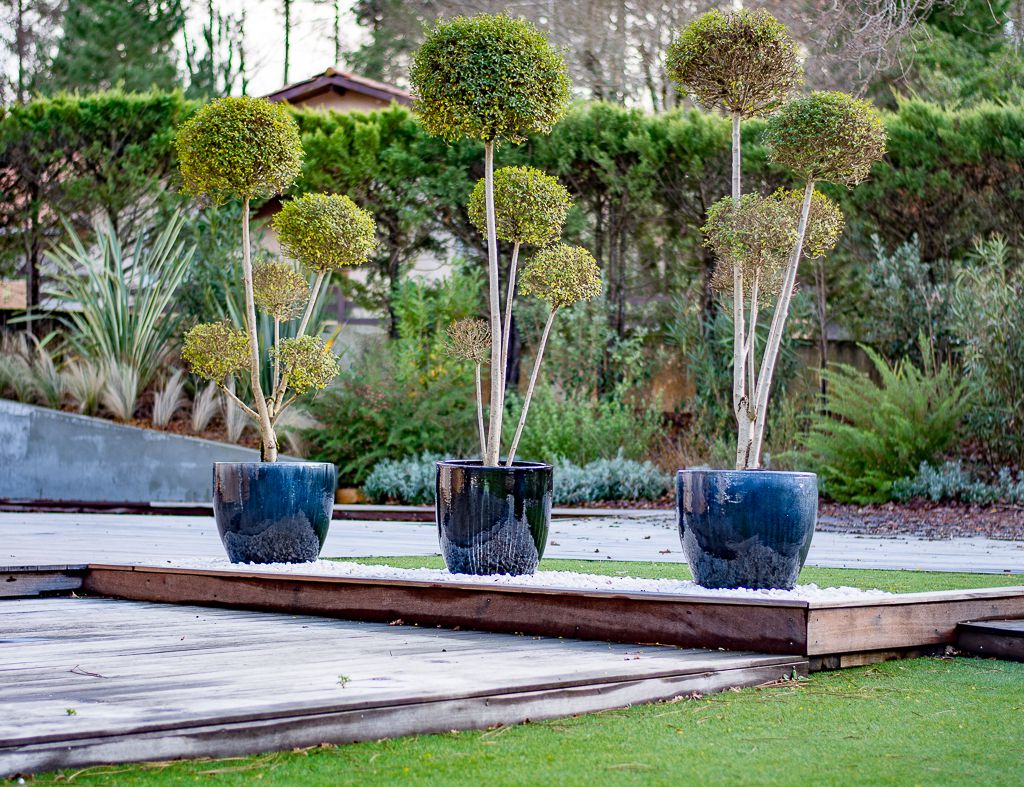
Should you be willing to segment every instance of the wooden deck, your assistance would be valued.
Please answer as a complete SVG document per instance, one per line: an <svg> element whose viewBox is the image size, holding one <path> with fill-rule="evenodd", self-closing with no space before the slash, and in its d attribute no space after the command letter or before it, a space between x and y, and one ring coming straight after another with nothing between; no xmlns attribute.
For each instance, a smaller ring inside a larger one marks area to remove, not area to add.
<svg viewBox="0 0 1024 787"><path fill-rule="evenodd" d="M808 671L803 657L624 645L346 621L315 617L92 598L40 597L0 601L0 776L104 763L206 756L231 756L280 749L537 720L768 682Z"/></svg>

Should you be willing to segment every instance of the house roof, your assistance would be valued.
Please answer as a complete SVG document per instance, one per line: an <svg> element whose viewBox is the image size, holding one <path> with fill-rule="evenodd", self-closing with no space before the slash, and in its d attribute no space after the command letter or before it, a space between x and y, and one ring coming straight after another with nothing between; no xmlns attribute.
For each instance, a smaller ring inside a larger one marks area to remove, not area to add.
<svg viewBox="0 0 1024 787"><path fill-rule="evenodd" d="M286 101L293 104L301 103L315 96L330 92L342 95L349 91L379 99L384 102L394 101L404 105L411 105L413 97L410 93L395 86L380 82L332 67L321 74L300 82L294 83L269 94L267 98L273 101Z"/></svg>

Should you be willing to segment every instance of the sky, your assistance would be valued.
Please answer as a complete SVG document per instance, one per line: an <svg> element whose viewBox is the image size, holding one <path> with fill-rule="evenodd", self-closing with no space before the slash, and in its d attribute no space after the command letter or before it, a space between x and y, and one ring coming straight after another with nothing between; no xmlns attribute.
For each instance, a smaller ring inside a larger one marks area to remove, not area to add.
<svg viewBox="0 0 1024 787"><path fill-rule="evenodd" d="M239 14L244 6L247 12L246 31L247 56L249 63L249 95L264 95L283 87L283 17L279 0L219 0L217 4L223 12ZM297 82L320 73L334 64L333 25L333 0L293 0L292 11L293 16L289 82ZM348 10L351 4L346 0L342 0L342 16L341 29L344 49L354 49L366 34L358 28ZM191 0L189 32L194 35L201 27L205 0Z"/></svg>

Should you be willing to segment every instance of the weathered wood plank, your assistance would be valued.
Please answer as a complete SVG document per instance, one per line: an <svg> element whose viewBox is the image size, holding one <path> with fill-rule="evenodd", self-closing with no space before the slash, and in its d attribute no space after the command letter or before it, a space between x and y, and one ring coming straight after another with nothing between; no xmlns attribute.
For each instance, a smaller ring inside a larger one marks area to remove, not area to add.
<svg viewBox="0 0 1024 787"><path fill-rule="evenodd" d="M952 645L956 643L957 626L962 622L1024 617L1024 588L1002 588L989 591L959 591L941 594L909 594L891 597L876 604L855 604L845 607L816 607L809 610L806 654L810 656L903 648L928 645Z"/></svg>
<svg viewBox="0 0 1024 787"><path fill-rule="evenodd" d="M379 622L401 621L427 625L633 643L654 643L687 647L707 647L802 655L806 646L806 602L764 601L664 595L465 585L450 583L401 582L330 577L300 578L268 574L93 566L86 576L85 591L99 595L146 601L227 606L300 613Z"/></svg>
<svg viewBox="0 0 1024 787"><path fill-rule="evenodd" d="M15 598L45 595L76 590L82 587L82 578L85 572L84 567L54 566L56 567L29 567L0 569L0 598Z"/></svg>
<svg viewBox="0 0 1024 787"><path fill-rule="evenodd" d="M572 714L741 685L751 685L806 671L806 661L799 657L703 651L394 626L274 614L108 600L66 599L8 601L9 609L25 608L22 614L2 620L9 636L22 639L16 648L0 648L0 691L7 713L0 717L0 775L107 762L190 756L229 756L266 750L457 728L462 729ZM64 635L80 621L77 641ZM160 650L142 652L151 638Z"/></svg>

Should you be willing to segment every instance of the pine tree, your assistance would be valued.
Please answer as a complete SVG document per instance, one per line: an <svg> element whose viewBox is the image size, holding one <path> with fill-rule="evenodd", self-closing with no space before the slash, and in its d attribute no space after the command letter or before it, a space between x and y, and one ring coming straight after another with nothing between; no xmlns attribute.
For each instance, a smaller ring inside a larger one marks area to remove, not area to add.
<svg viewBox="0 0 1024 787"><path fill-rule="evenodd" d="M153 87L168 89L175 87L179 80L175 42L183 29L184 15L181 0L69 0L65 16L63 33L52 62L48 86L52 91L57 89L92 91L122 85L126 91L143 91Z"/></svg>

